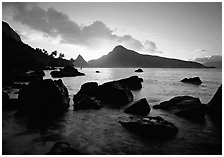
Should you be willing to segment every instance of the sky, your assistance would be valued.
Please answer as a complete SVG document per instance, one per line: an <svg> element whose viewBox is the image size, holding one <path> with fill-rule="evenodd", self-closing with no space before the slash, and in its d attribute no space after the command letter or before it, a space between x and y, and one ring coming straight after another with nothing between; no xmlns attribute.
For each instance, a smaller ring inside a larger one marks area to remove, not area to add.
<svg viewBox="0 0 224 157"><path fill-rule="evenodd" d="M2 2L2 20L5 21L20 35L23 42L28 44L34 48L38 47L47 50L49 54L56 49L59 53L64 53L66 59L75 58L81 54L85 60L95 59L107 54L117 45L122 45L127 48L143 54L154 55L185 60L193 60L197 58L207 57L215 55L222 55L222 6L221 2L185 2L139 2L82 2L30 2L19 2L15 3L11 2Z"/></svg>

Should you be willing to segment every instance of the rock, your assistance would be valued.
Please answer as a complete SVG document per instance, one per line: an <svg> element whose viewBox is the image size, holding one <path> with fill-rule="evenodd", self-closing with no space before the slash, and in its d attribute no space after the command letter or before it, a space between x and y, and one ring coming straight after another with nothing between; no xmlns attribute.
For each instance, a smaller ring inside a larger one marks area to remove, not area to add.
<svg viewBox="0 0 224 157"><path fill-rule="evenodd" d="M45 73L41 70L34 70L36 71L25 72L19 71L13 72L12 77L13 81L18 82L27 82L38 81L43 80L43 76L45 76Z"/></svg>
<svg viewBox="0 0 224 157"><path fill-rule="evenodd" d="M4 92L2 92L2 108L3 110L7 110L16 109L18 106L18 99L11 98L11 100L8 94Z"/></svg>
<svg viewBox="0 0 224 157"><path fill-rule="evenodd" d="M148 114L150 111L151 110L149 105L146 99L147 98L143 98L137 101L135 101L129 105L126 109L125 107L124 112L133 114L140 115L144 116Z"/></svg>
<svg viewBox="0 0 224 157"><path fill-rule="evenodd" d="M76 150L70 146L71 145L67 142L56 142L51 149L47 154L48 155L81 155L81 153Z"/></svg>
<svg viewBox="0 0 224 157"><path fill-rule="evenodd" d="M124 85L116 81L112 81L114 82L108 82L103 84L98 87L98 93L96 93L96 95L97 99L103 102L110 103L120 103L122 104L131 102L133 100L133 96L130 90Z"/></svg>
<svg viewBox="0 0 224 157"><path fill-rule="evenodd" d="M213 97L207 105L207 113L217 120L221 121L222 119L222 85L220 85L220 86Z"/></svg>
<svg viewBox="0 0 224 157"><path fill-rule="evenodd" d="M182 80L181 81L181 82L195 84L196 85L200 85L202 82L199 77L196 77L192 78L185 78Z"/></svg>
<svg viewBox="0 0 224 157"><path fill-rule="evenodd" d="M73 108L74 106L74 110L78 110L93 109L99 109L103 107L102 103L99 100L95 100L95 98L92 98L88 96L84 95L80 95L78 99L77 95L74 100L73 98L74 103Z"/></svg>
<svg viewBox="0 0 224 157"><path fill-rule="evenodd" d="M165 120L161 117L157 116L158 117L129 117L129 119L127 120L120 120L119 123L120 123L125 127L132 130L145 137L160 138L164 138L169 137L174 135L178 132L178 128L173 124Z"/></svg>
<svg viewBox="0 0 224 157"><path fill-rule="evenodd" d="M47 66L43 67L43 70L55 70L57 68L50 66Z"/></svg>
<svg viewBox="0 0 224 157"><path fill-rule="evenodd" d="M131 77L119 80L117 82L124 84L126 86L131 90L138 90L142 88L142 86L141 82L143 82L143 79L138 77L139 76L131 76Z"/></svg>
<svg viewBox="0 0 224 157"><path fill-rule="evenodd" d="M140 69L136 69L135 72L143 72L143 70L139 68Z"/></svg>
<svg viewBox="0 0 224 157"><path fill-rule="evenodd" d="M178 96L173 98L168 101L163 102L158 105L154 105L153 108L156 109L161 109L170 111L170 112L175 114L178 116L190 119L199 120L201 120L205 118L205 105L201 103L199 98L195 98L190 96Z"/></svg>
<svg viewBox="0 0 224 157"><path fill-rule="evenodd" d="M100 73L100 71L95 71L96 73Z"/></svg>
<svg viewBox="0 0 224 157"><path fill-rule="evenodd" d="M79 76L83 76L86 74L79 72L76 68L69 66L67 66L62 69L59 70L61 71L53 71L50 73L52 77L56 78L65 77L72 77Z"/></svg>
<svg viewBox="0 0 224 157"><path fill-rule="evenodd" d="M54 81L50 79L47 79L43 80L34 82L30 82L25 88L21 89L20 89L18 98L20 104L18 110L19 108L19 113L28 114L33 114L46 116L57 115L65 112L69 106L69 97L67 88L66 88L63 83L61 79Z"/></svg>
<svg viewBox="0 0 224 157"><path fill-rule="evenodd" d="M10 101L10 97L9 96L6 92L2 92L2 102L3 106L9 102Z"/></svg>

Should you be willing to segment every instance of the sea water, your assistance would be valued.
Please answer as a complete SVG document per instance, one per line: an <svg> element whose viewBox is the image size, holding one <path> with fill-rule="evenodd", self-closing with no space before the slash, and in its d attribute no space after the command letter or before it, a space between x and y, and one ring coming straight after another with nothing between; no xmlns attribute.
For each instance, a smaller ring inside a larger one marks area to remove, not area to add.
<svg viewBox="0 0 224 157"><path fill-rule="evenodd" d="M222 69L173 69L143 68L143 73L136 73L134 68L83 68L78 71L85 73L85 76L71 77L67 77L61 78L68 90L71 99L69 111L59 118L49 123L40 123L36 124L27 117L15 117L15 111L3 112L2 144L3 154L46 154L55 142L60 141L67 141L77 150L84 154L221 154L222 133L221 128L214 123L207 115L205 121L199 122L190 121L176 116L164 111L151 109L149 116L160 116L173 123L178 127L178 131L177 135L168 140L163 141L147 139L126 129L118 122L121 118L131 116L126 114L120 109L114 109L105 107L98 110L87 110L73 111L72 102L73 95L77 93L84 82L96 82L99 84L110 81L129 77L135 75L143 78L142 89L137 91L132 91L135 100L146 98L150 106L151 106L170 99L176 96L188 95L199 98L202 103L208 103L222 82ZM203 83L198 86L180 82L184 77L196 77L199 77ZM45 71L45 78L51 78L50 71ZM9 95L16 97L16 94ZM95 71L101 71L97 74Z"/></svg>

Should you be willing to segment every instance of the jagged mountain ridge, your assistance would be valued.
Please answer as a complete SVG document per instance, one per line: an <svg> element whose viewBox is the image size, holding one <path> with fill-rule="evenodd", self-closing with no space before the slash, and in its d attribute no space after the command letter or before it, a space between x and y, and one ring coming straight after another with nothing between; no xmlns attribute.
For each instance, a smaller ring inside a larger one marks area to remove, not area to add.
<svg viewBox="0 0 224 157"><path fill-rule="evenodd" d="M73 65L76 67L88 67L88 64L81 55L77 55L79 56L74 60Z"/></svg>
<svg viewBox="0 0 224 157"><path fill-rule="evenodd" d="M132 50L127 49L120 45L115 47L112 51L98 59L94 60L91 60L88 62L89 66L94 67L133 67L152 68L205 68L205 66L199 63L190 61L186 61L175 59L168 58L156 56L140 54Z"/></svg>

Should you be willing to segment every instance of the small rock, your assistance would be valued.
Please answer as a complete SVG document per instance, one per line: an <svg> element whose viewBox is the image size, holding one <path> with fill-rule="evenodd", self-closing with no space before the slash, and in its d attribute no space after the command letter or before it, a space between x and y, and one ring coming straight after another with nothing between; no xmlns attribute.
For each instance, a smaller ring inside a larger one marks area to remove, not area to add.
<svg viewBox="0 0 224 157"><path fill-rule="evenodd" d="M133 114L142 115L144 116L148 114L150 111L151 110L149 105L146 99L147 98L143 98L137 101L132 102L128 107L124 109L124 112Z"/></svg>
<svg viewBox="0 0 224 157"><path fill-rule="evenodd" d="M197 85L203 84L202 83L202 82L199 77L195 77L193 78L185 78L182 80L181 81L181 82L194 84Z"/></svg>
<svg viewBox="0 0 224 157"><path fill-rule="evenodd" d="M140 69L136 69L135 72L143 72L143 70L139 68Z"/></svg>

